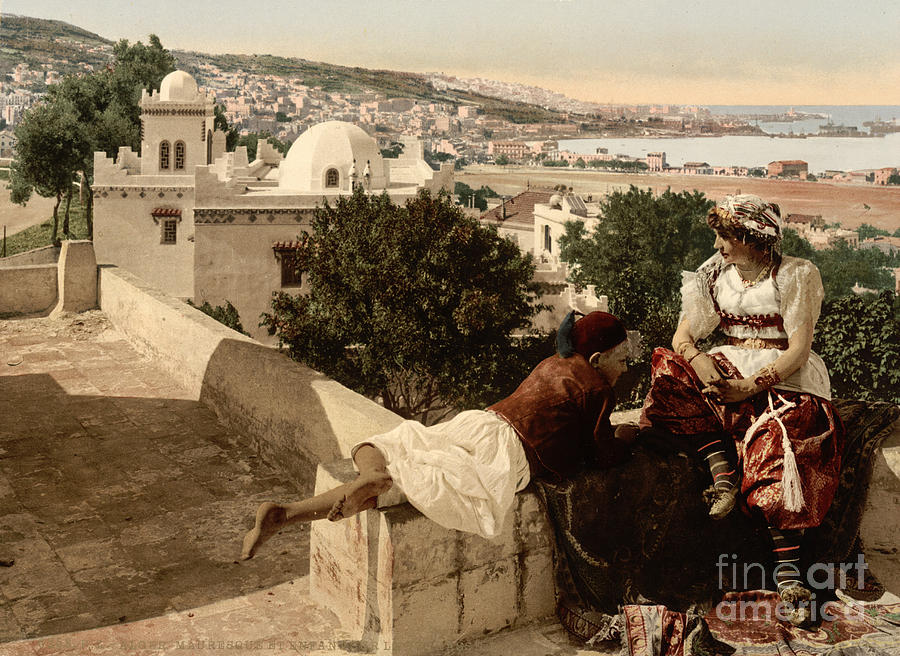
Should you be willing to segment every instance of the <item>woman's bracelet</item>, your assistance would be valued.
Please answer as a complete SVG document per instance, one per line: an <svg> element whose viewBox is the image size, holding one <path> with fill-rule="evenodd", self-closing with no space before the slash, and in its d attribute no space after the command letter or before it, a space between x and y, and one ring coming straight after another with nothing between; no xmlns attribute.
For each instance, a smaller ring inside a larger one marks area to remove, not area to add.
<svg viewBox="0 0 900 656"><path fill-rule="evenodd" d="M758 371L754 377L754 384L761 389L768 389L783 381L774 364L769 364Z"/></svg>

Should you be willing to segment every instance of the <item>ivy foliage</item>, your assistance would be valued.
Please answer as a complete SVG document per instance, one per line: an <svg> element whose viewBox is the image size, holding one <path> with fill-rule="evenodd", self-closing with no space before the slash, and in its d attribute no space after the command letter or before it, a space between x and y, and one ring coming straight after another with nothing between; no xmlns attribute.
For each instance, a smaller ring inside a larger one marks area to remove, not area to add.
<svg viewBox="0 0 900 656"><path fill-rule="evenodd" d="M367 396L381 400L384 406L402 416L433 424L453 409L482 407L510 393L536 362L535 338L516 339L510 335L526 331L535 312L536 287L531 281L535 265L515 245L462 213L445 194L434 196L424 190L403 206L395 205L387 195L369 196L362 189L315 210L311 233L301 236L297 260L309 293L295 296L280 292L273 295L271 312L263 315L262 322L294 359L303 362Z"/></svg>
<svg viewBox="0 0 900 656"><path fill-rule="evenodd" d="M866 400L878 400L900 403L900 305L892 292L885 291L875 296L864 297L853 295L828 301L823 306L822 315L818 321L813 348L824 360L830 373L833 396L841 398L856 398Z"/></svg>

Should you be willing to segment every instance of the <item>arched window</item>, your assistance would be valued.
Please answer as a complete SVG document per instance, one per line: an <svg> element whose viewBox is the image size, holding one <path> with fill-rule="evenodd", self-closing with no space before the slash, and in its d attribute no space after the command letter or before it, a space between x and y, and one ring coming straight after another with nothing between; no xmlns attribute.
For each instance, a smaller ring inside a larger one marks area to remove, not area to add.
<svg viewBox="0 0 900 656"><path fill-rule="evenodd" d="M212 132L210 129L207 133L207 164L212 164L212 145L213 137Z"/></svg>
<svg viewBox="0 0 900 656"><path fill-rule="evenodd" d="M185 145L183 141L179 141L175 143L174 154L174 170L185 170Z"/></svg>
<svg viewBox="0 0 900 656"><path fill-rule="evenodd" d="M159 168L162 170L168 170L170 166L170 145L168 141L161 141L159 148Z"/></svg>
<svg viewBox="0 0 900 656"><path fill-rule="evenodd" d="M339 178L340 178L338 170L334 168L331 168L326 171L325 180L325 186L330 188L333 187L339 187Z"/></svg>
<svg viewBox="0 0 900 656"><path fill-rule="evenodd" d="M548 252L552 252L552 240L550 226L548 225L544 225L544 249Z"/></svg>

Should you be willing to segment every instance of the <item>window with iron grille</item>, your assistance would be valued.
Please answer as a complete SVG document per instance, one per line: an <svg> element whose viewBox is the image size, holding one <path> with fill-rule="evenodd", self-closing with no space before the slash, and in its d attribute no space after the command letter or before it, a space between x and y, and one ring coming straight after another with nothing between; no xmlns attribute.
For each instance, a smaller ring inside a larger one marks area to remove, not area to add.
<svg viewBox="0 0 900 656"><path fill-rule="evenodd" d="M339 187L339 174L338 169L332 168L327 170L326 174L325 187Z"/></svg>
<svg viewBox="0 0 900 656"><path fill-rule="evenodd" d="M162 222L162 230L161 243L166 244L175 244L177 236L177 221L173 219L169 219Z"/></svg>
<svg viewBox="0 0 900 656"><path fill-rule="evenodd" d="M174 170L183 170L185 167L185 145L183 141L178 141L175 145L175 157Z"/></svg>
<svg viewBox="0 0 900 656"><path fill-rule="evenodd" d="M161 170L165 170L169 169L170 163L170 145L168 141L161 141L159 149L159 167Z"/></svg>

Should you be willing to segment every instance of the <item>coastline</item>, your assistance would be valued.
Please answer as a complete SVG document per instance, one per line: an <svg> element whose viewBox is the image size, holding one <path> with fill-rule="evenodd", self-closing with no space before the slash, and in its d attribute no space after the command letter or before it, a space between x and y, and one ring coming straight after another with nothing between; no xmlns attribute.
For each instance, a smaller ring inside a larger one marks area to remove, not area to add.
<svg viewBox="0 0 900 656"><path fill-rule="evenodd" d="M784 216L791 213L821 215L826 222L840 221L845 228L852 229L866 223L893 232L900 227L900 187L887 187L846 183L794 181L747 177L604 172L595 170L518 166L471 165L456 173L455 179L477 189L485 184L502 195L514 195L528 189L549 189L558 184L570 185L575 193L599 196L618 190L626 190L631 185L661 193L668 188L674 192L698 190L714 199L733 193L753 193L780 205Z"/></svg>

